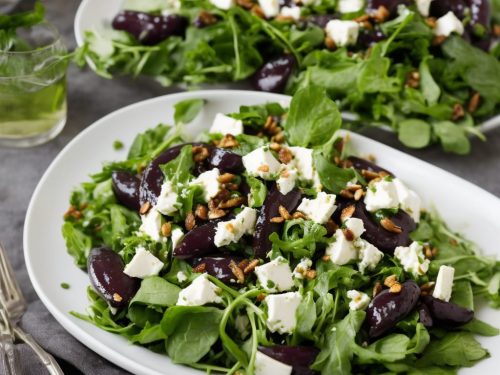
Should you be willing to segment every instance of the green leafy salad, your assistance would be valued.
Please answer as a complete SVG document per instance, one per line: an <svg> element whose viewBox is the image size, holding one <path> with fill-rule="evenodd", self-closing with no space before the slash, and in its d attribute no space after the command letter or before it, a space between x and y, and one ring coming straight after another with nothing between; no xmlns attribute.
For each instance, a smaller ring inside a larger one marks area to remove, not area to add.
<svg viewBox="0 0 500 375"><path fill-rule="evenodd" d="M498 40L500 33L500 2L496 0L304 0L166 0L160 1L126 0L122 9L108 25L86 31L84 45L80 48L76 61L82 65L90 59L98 74L109 78L116 74L143 75L151 76L164 85L183 83L194 86L204 83L239 81L249 79L258 90L292 93L311 84L323 87L355 124L390 125L399 135L399 140L408 147L421 148L433 143L440 143L445 151L466 155L470 149L468 135L482 136L474 126L499 113L500 93L500 51Z"/></svg>
<svg viewBox="0 0 500 375"><path fill-rule="evenodd" d="M422 209L420 197L395 175L366 158L356 157L348 138L338 134L342 119L336 105L322 88L313 86L297 91L288 109L279 103L240 107L238 113L216 115L210 128L194 140L185 138L183 126L202 114L203 100L195 99L175 104L175 126L159 125L136 136L124 161L110 163L73 191L62 231L69 252L79 267L89 272L89 314L72 314L182 364L211 373L272 375L285 374L452 374L489 356L474 335L495 336L498 329L474 317L475 299L487 301L494 307L500 307L500 261L478 254L473 244L448 228L436 213Z"/></svg>

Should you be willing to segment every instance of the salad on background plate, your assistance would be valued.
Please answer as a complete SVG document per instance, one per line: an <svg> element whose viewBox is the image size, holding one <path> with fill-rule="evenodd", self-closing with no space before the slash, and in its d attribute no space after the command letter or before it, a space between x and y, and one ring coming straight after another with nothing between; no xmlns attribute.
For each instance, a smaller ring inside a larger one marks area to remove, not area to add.
<svg viewBox="0 0 500 375"><path fill-rule="evenodd" d="M163 85L182 83L192 86L207 83L250 80L256 88L266 91L292 93L311 84L324 87L345 114L357 124L388 125L398 133L400 142L409 147L420 148L440 142L445 151L466 155L470 149L468 134L481 135L476 125L499 114L500 90L500 69L498 40L500 33L500 3L496 0L282 0L173 0L169 1L117 0L122 9L108 18L96 20L93 27L85 31L76 60L81 64L89 61L98 74L109 78L117 74L142 75L152 76ZM87 0L82 7L92 8L92 0Z"/></svg>
<svg viewBox="0 0 500 375"><path fill-rule="evenodd" d="M498 329L474 317L474 296L487 301L494 307L499 307L500 264L496 259L479 255L473 244L450 230L435 212L422 209L420 196L396 176L372 161L373 156L357 157L348 140L337 132L341 124L339 110L323 89L314 86L298 91L288 108L279 103L240 107L239 113L217 114L210 129L192 141L183 133L183 125L202 115L203 99L192 99L176 103L173 128L162 124L136 136L125 161L111 162L72 192L62 231L68 250L78 267L87 270L92 285L88 290L90 313L72 312L78 317L154 351L168 355L172 361L212 373L246 374L453 373L488 356L488 352L475 340L474 335L497 336Z"/></svg>

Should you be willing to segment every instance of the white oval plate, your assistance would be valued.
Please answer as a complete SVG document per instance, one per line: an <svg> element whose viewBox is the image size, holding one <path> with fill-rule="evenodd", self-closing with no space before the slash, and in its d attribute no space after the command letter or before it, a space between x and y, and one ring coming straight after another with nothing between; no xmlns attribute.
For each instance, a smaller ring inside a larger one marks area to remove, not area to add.
<svg viewBox="0 0 500 375"><path fill-rule="evenodd" d="M75 36L78 46L83 46L85 31L90 30L102 30L110 27L111 21L122 7L123 0L83 0L80 5L76 14L74 24L74 30ZM477 129L484 133L496 128L500 126L500 113L477 126ZM360 118L356 113L344 112L342 114L345 121L356 121ZM395 131L388 125L378 124L373 126L391 132ZM94 63L89 59L87 59L89 66L94 69ZM211 88L218 88L222 85L218 85ZM233 83L230 87L220 87L223 88L232 88Z"/></svg>
<svg viewBox="0 0 500 375"><path fill-rule="evenodd" d="M190 134L197 135L199 130L208 128L217 112L225 113L237 111L240 105L250 105L283 100L287 102L290 98L282 95L248 91L219 90L183 93L164 96L133 104L108 115L87 128L71 141L60 153L45 172L34 193L27 212L24 230L24 248L26 264L33 286L46 307L67 331L91 349L116 364L134 373L163 374L198 374L196 370L172 364L169 358L129 344L124 338L104 331L70 315L70 311L85 312L87 307L86 289L89 284L87 275L75 266L72 259L67 253L61 231L63 213L67 210L69 196L72 189L87 179L89 174L99 171L103 162L123 159L136 134L161 123L171 123L173 118L173 105L183 99L202 98L208 101L203 111L189 128ZM499 241L500 226L499 222L500 200L476 186L445 171L377 142L356 134L351 134L353 145L360 154L374 154L380 165L392 171L404 180L423 197L426 206L435 205L453 229L461 232L474 241L488 254L500 254ZM500 362L500 337L479 339L491 352L493 356L472 368L464 370L463 374L482 373L494 373ZM478 313L479 317L494 324L498 322L499 311L483 308ZM122 151L113 150L112 144L117 138L126 145ZM71 285L70 289L66 290L59 287L63 281Z"/></svg>

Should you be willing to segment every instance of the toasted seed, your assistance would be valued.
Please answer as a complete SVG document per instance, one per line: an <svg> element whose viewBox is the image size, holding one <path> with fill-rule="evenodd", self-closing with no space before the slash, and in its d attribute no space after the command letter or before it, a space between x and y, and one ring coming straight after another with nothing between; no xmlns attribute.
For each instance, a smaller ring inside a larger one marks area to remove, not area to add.
<svg viewBox="0 0 500 375"><path fill-rule="evenodd" d="M217 178L218 182L223 183L228 183L232 181L235 177L235 175L230 173L224 173Z"/></svg>
<svg viewBox="0 0 500 375"><path fill-rule="evenodd" d="M341 222L343 222L345 221L353 215L355 211L355 206L353 205L349 205L342 210L340 217Z"/></svg>
<svg viewBox="0 0 500 375"><path fill-rule="evenodd" d="M245 276L241 268L238 267L236 263L232 260L230 261L229 267L231 270L233 274L237 279L238 283L243 284L245 280Z"/></svg>
<svg viewBox="0 0 500 375"><path fill-rule="evenodd" d="M235 197L226 201L220 202L218 207L222 209L226 209L235 207L239 206L244 202L244 198L242 197Z"/></svg>
<svg viewBox="0 0 500 375"><path fill-rule="evenodd" d="M479 105L480 101L480 94L477 92L475 92L471 97L468 104L468 112L470 113L474 113L477 109Z"/></svg>
<svg viewBox="0 0 500 375"><path fill-rule="evenodd" d="M373 288L372 296L374 297L382 291L382 284L380 282L376 282Z"/></svg>
<svg viewBox="0 0 500 375"><path fill-rule="evenodd" d="M83 216L81 212L74 207L75 206L70 205L67 211L64 215L64 219L66 219L70 217L72 217L78 220L79 219Z"/></svg>
<svg viewBox="0 0 500 375"><path fill-rule="evenodd" d="M360 22L361 26L365 29L369 30L373 29L373 24L369 21L362 21L364 22Z"/></svg>
<svg viewBox="0 0 500 375"><path fill-rule="evenodd" d="M248 260L250 259L244 259L238 263L238 267L243 270L247 267L250 261Z"/></svg>
<svg viewBox="0 0 500 375"><path fill-rule="evenodd" d="M421 285L420 288L422 292L425 292L430 293L434 287L435 284L436 283L431 281Z"/></svg>
<svg viewBox="0 0 500 375"><path fill-rule="evenodd" d="M166 237L168 237L171 235L172 231L172 225L170 222L166 222L162 224L161 229L161 234Z"/></svg>
<svg viewBox="0 0 500 375"><path fill-rule="evenodd" d="M206 264L205 263L201 263L197 265L192 269L194 273L201 273L205 272L206 268Z"/></svg>
<svg viewBox="0 0 500 375"><path fill-rule="evenodd" d="M279 160L284 164L287 164L291 162L293 158L293 155L289 148L286 148L284 147L280 149L278 155Z"/></svg>
<svg viewBox="0 0 500 375"><path fill-rule="evenodd" d="M304 274L305 278L311 280L315 279L317 275L317 271L315 270L306 270Z"/></svg>
<svg viewBox="0 0 500 375"><path fill-rule="evenodd" d="M216 208L214 209L209 211L208 216L208 217L210 220L217 219L223 217L227 214L227 212L221 209Z"/></svg>
<svg viewBox="0 0 500 375"><path fill-rule="evenodd" d="M396 225L391 219L387 218L383 218L380 222L381 226L386 230L390 232L396 233L400 233L402 232L402 228Z"/></svg>
<svg viewBox="0 0 500 375"><path fill-rule="evenodd" d="M500 24L494 24L492 28L493 35L497 37L500 37Z"/></svg>
<svg viewBox="0 0 500 375"><path fill-rule="evenodd" d="M207 220L208 218L208 210L207 206L200 204L199 203L196 207L195 212L195 216L200 219L203 220Z"/></svg>
<svg viewBox="0 0 500 375"><path fill-rule="evenodd" d="M353 241L355 237L353 233L350 229L346 228L344 229L342 229L342 231L346 240L351 241Z"/></svg>
<svg viewBox="0 0 500 375"><path fill-rule="evenodd" d="M325 262L330 261L331 257L328 255L324 255L323 257L322 255L322 260L325 261Z"/></svg>
<svg viewBox="0 0 500 375"><path fill-rule="evenodd" d="M447 38L446 36L442 35L438 35L433 37L431 44L433 46L438 46L442 44Z"/></svg>
<svg viewBox="0 0 500 375"><path fill-rule="evenodd" d="M277 216L279 217L274 217L269 220L273 223L283 223L285 219L281 216Z"/></svg>
<svg viewBox="0 0 500 375"><path fill-rule="evenodd" d="M282 216L284 220L291 220L292 218L292 217L288 211L284 206L280 205L278 210L280 214L281 218Z"/></svg>
<svg viewBox="0 0 500 375"><path fill-rule="evenodd" d="M264 124L264 129L268 130L270 128L276 126L275 122L272 116L268 116Z"/></svg>
<svg viewBox="0 0 500 375"><path fill-rule="evenodd" d="M260 6L256 5L254 5L251 9L251 13L260 18L266 18L265 15L265 14Z"/></svg>
<svg viewBox="0 0 500 375"><path fill-rule="evenodd" d="M362 186L358 184L351 184L353 185L349 185L345 188L348 190L352 192L356 192L357 190L362 189Z"/></svg>
<svg viewBox="0 0 500 375"><path fill-rule="evenodd" d="M256 300L259 301L259 302L264 300L266 296L266 295L262 293L258 295L257 294Z"/></svg>
<svg viewBox="0 0 500 375"><path fill-rule="evenodd" d="M465 112L463 107L460 103L456 103L453 107L452 119L455 120L457 120L464 117L465 116Z"/></svg>
<svg viewBox="0 0 500 375"><path fill-rule="evenodd" d="M201 11L198 16L199 21L203 24L202 25L206 26L214 24L217 22L217 18L212 14L206 11Z"/></svg>
<svg viewBox="0 0 500 375"><path fill-rule="evenodd" d="M305 219L308 217L305 214L299 211L297 211L293 213L292 216L293 219Z"/></svg>
<svg viewBox="0 0 500 375"><path fill-rule="evenodd" d="M371 180L380 177L378 173L369 170L363 169L362 169L361 173L364 178L368 180Z"/></svg>
<svg viewBox="0 0 500 375"><path fill-rule="evenodd" d="M191 230L195 227L196 223L194 214L191 211L187 213L185 220L185 226L186 230L190 231Z"/></svg>
<svg viewBox="0 0 500 375"><path fill-rule="evenodd" d="M151 203L148 201L147 201L140 207L140 211L139 211L141 215L145 215L151 208Z"/></svg>
<svg viewBox="0 0 500 375"><path fill-rule="evenodd" d="M274 143L274 142L269 145L269 147L270 149L277 152L280 151L281 147L282 146L278 143Z"/></svg>
<svg viewBox="0 0 500 375"><path fill-rule="evenodd" d="M270 169L268 165L262 164L264 165L259 166L258 169L260 171L265 172L269 172Z"/></svg>
<svg viewBox="0 0 500 375"><path fill-rule="evenodd" d="M385 278L384 283L385 286L390 287L396 283L397 283L397 276L394 274Z"/></svg>
<svg viewBox="0 0 500 375"><path fill-rule="evenodd" d="M251 272L260 264L260 260L258 259L253 259L243 270L245 274L247 274Z"/></svg>
<svg viewBox="0 0 500 375"><path fill-rule="evenodd" d="M239 146L239 143L232 134L226 134L220 141L217 146L221 148L233 148Z"/></svg>
<svg viewBox="0 0 500 375"><path fill-rule="evenodd" d="M367 21L371 18L370 17L368 14L364 14L362 15L357 17L352 20L356 22L362 22Z"/></svg>
<svg viewBox="0 0 500 375"><path fill-rule="evenodd" d="M354 198L354 194L350 191L346 189L344 189L340 191L339 195L344 198L348 199L352 199Z"/></svg>
<svg viewBox="0 0 500 375"><path fill-rule="evenodd" d="M436 256L438 253L438 248L434 247L432 249L432 256L435 257L436 257Z"/></svg>
<svg viewBox="0 0 500 375"><path fill-rule="evenodd" d="M355 194L354 192L354 197L355 201L359 201L364 195L365 194L364 190L360 189L358 190L356 190Z"/></svg>
<svg viewBox="0 0 500 375"><path fill-rule="evenodd" d="M335 41L329 36L326 36L324 40L324 43L327 49L331 50L335 50L337 46L336 45Z"/></svg>
<svg viewBox="0 0 500 375"><path fill-rule="evenodd" d="M202 146L193 146L192 148L192 152L194 156L194 158L193 158L195 162L200 162L208 158L210 154L207 148Z"/></svg>
<svg viewBox="0 0 500 375"><path fill-rule="evenodd" d="M399 283L397 282L391 286L389 290L390 293L396 293L394 294L400 293L402 289L402 285Z"/></svg>
<svg viewBox="0 0 500 375"><path fill-rule="evenodd" d="M117 293L114 293L113 296L113 300L117 302L121 302L123 299L121 295Z"/></svg>
<svg viewBox="0 0 500 375"><path fill-rule="evenodd" d="M251 0L237 0L236 2L237 4L245 9L250 10L256 4Z"/></svg>
<svg viewBox="0 0 500 375"><path fill-rule="evenodd" d="M281 131L272 137L272 140L277 143L283 143L285 139L285 135L284 132Z"/></svg>
<svg viewBox="0 0 500 375"><path fill-rule="evenodd" d="M436 18L432 17L429 17L425 19L426 24L430 27L433 28L437 27L436 26Z"/></svg>
<svg viewBox="0 0 500 375"><path fill-rule="evenodd" d="M327 229L327 233L328 235L332 235L338 228L337 224L330 218L325 225L326 229Z"/></svg>
<svg viewBox="0 0 500 375"><path fill-rule="evenodd" d="M377 22L381 23L383 22L389 17L390 13L388 9L385 6L381 5L381 7L380 5L374 14L373 13L373 17Z"/></svg>

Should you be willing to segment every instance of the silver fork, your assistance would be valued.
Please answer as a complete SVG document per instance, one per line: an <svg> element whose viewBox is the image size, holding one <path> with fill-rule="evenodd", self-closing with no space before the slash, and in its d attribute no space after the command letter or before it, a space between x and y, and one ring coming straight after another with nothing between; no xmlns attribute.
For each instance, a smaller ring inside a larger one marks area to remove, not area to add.
<svg viewBox="0 0 500 375"><path fill-rule="evenodd" d="M0 308L0 373L8 375L20 375L21 373L20 365L16 349L14 343L14 333L6 312L4 309Z"/></svg>
<svg viewBox="0 0 500 375"><path fill-rule="evenodd" d="M65 375L53 357L48 353L28 334L23 331L17 324L28 307L24 298L11 266L6 256L6 252L0 243L0 305L7 313L12 325L13 331L16 337L29 345L42 362L51 375Z"/></svg>

